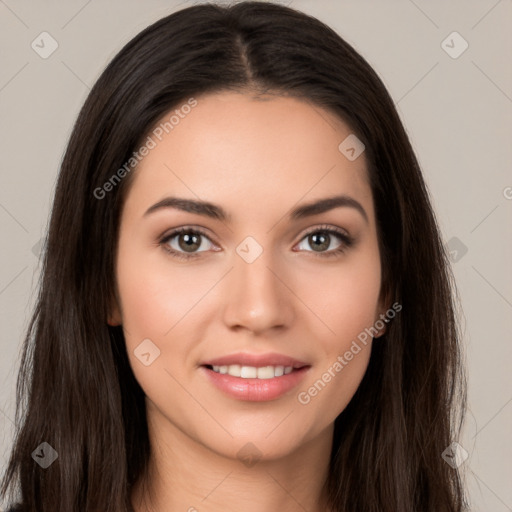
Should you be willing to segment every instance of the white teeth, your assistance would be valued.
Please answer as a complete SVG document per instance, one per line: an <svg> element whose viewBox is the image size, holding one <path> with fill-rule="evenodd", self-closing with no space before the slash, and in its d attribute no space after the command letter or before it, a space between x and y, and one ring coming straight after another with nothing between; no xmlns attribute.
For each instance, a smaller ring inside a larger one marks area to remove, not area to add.
<svg viewBox="0 0 512 512"><path fill-rule="evenodd" d="M274 378L275 376L275 371L274 367L270 366L265 366L267 367L261 367L257 369L257 378L260 379L265 379Z"/></svg>
<svg viewBox="0 0 512 512"><path fill-rule="evenodd" d="M243 378L257 378L257 371L258 371L256 367L242 366L241 369L241 375L239 375Z"/></svg>
<svg viewBox="0 0 512 512"><path fill-rule="evenodd" d="M237 377L240 377L241 375L241 366L239 365L231 365L229 366L228 367L228 371L229 375Z"/></svg>
<svg viewBox="0 0 512 512"><path fill-rule="evenodd" d="M248 378L269 379L289 374L293 371L293 367L275 366L256 367L236 365L222 366L213 366L213 371L222 374L227 374L235 377Z"/></svg>

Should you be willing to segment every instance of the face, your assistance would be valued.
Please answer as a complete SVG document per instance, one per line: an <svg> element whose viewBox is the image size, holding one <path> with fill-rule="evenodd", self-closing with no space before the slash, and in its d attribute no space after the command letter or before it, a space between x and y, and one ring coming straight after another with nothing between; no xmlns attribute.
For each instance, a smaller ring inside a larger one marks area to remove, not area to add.
<svg viewBox="0 0 512 512"><path fill-rule="evenodd" d="M326 431L352 398L367 368L372 342L368 332L386 309L380 300L381 271L373 201L369 184L364 151L357 159L348 159L337 146L352 133L349 127L331 113L298 99L273 96L263 100L246 93L225 92L198 97L196 106L166 133L161 130L150 134L155 143L136 168L122 211L116 266L118 301L108 323L123 325L131 367L146 396L148 420L152 418L216 453L235 458L239 449L251 442L268 459L285 456ZM320 201L337 196L342 199L327 204ZM302 208L320 202L318 207ZM167 198L182 198L180 203Z"/></svg>

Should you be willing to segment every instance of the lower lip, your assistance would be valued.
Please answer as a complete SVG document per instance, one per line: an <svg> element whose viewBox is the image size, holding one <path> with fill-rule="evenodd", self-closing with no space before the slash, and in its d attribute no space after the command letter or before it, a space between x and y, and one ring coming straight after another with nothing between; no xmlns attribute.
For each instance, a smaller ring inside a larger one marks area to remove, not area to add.
<svg viewBox="0 0 512 512"><path fill-rule="evenodd" d="M210 381L219 389L230 396L239 400L254 401L271 401L279 398L289 391L296 387L304 378L310 367L309 366L294 370L290 373L282 376L268 379L246 378L235 377L227 374L220 374L202 365L201 369Z"/></svg>

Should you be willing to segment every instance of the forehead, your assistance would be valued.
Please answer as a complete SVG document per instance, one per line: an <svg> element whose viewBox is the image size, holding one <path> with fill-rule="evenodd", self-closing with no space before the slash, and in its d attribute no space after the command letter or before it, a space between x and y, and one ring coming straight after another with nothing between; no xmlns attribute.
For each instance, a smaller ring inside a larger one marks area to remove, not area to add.
<svg viewBox="0 0 512 512"><path fill-rule="evenodd" d="M273 96L264 99L256 98L249 93L224 92L197 97L194 108L181 111L179 105L162 117L149 134L154 146L136 167L124 207L141 210L168 195L207 200L225 205L226 210L251 215L261 215L269 204L281 205L281 209L287 209L299 202L304 202L337 194L347 194L362 202L370 215L373 211L364 153L352 162L339 150L339 144L351 134L350 127L334 114L307 101L289 97ZM176 109L180 115L169 121Z"/></svg>

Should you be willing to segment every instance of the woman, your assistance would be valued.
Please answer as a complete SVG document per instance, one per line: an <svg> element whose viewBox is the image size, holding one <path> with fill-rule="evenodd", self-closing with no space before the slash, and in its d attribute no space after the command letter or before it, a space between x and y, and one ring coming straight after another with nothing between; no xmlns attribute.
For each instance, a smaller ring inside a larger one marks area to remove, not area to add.
<svg viewBox="0 0 512 512"><path fill-rule="evenodd" d="M28 511L265 510L436 512L466 510L460 474L440 456L458 436L466 400L449 265L419 166L390 96L370 66L345 41L318 20L284 6L249 1L229 7L199 5L176 12L145 29L121 50L95 84L78 118L61 167L48 234L39 299L27 334L18 384L18 432L2 487Z"/></svg>

